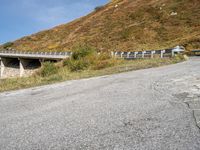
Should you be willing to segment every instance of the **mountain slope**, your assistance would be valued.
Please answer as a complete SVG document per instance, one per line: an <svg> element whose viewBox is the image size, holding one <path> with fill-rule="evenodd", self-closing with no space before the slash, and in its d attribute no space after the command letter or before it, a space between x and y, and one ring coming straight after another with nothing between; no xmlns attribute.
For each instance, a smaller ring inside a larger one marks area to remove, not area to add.
<svg viewBox="0 0 200 150"><path fill-rule="evenodd" d="M187 49L200 48L200 0L112 0L110 3L86 16L67 24L61 25L49 30L43 31L23 38L13 42L12 47L19 50L56 51L67 51L77 44L86 43L93 46L102 51L121 50L127 51L132 50L154 49L167 48L179 45L184 45Z"/></svg>

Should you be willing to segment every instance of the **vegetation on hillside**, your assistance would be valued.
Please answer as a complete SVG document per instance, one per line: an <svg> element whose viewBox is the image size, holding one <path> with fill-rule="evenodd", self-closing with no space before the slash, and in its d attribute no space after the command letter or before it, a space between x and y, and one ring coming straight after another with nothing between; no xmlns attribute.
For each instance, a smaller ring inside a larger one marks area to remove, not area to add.
<svg viewBox="0 0 200 150"><path fill-rule="evenodd" d="M13 44L12 42L8 42L4 44L3 43L3 48L6 49L10 48L14 45Z"/></svg>
<svg viewBox="0 0 200 150"><path fill-rule="evenodd" d="M180 62L186 59L180 55L173 58L168 58L160 59L162 58L147 59L129 60L125 60L113 58L106 53L102 53L97 55L95 49L87 46L79 46L75 48L74 53L71 59L65 60L62 62L57 63L53 63L47 62L43 63L41 69L32 76L24 78L20 78L4 79L0 80L0 92L4 91L24 88L53 83L62 81L75 79L86 78L96 76L105 75L122 72L127 71L142 69L154 67L171 64Z"/></svg>
<svg viewBox="0 0 200 150"><path fill-rule="evenodd" d="M88 46L78 46L72 51L74 51L72 55L71 59L68 59L63 62L63 65L68 67L72 72L75 71L79 71L87 69L95 70L104 69L104 68L113 66L120 62L121 61L111 58L111 57L108 53L104 53L98 54L96 50L95 49Z"/></svg>
<svg viewBox="0 0 200 150"><path fill-rule="evenodd" d="M100 51L106 51L117 50L130 51L148 49L157 49L173 47L177 45L184 45L188 50L200 48L200 0L125 0L113 0L103 7L97 7L97 10L86 16L67 24L61 25L52 29L44 31L25 37L14 42L12 46L13 48L21 50L53 51L70 51L78 43L85 43L91 45Z"/></svg>

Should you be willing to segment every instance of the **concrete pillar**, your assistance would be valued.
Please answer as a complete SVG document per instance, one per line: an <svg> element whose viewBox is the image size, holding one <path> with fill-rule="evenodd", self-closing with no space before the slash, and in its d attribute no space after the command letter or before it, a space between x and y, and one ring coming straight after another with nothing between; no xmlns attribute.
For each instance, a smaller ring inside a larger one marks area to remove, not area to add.
<svg viewBox="0 0 200 150"><path fill-rule="evenodd" d="M11 60L10 58L1 58L1 78L4 78L5 76L5 71L6 67L9 63Z"/></svg>
<svg viewBox="0 0 200 150"><path fill-rule="evenodd" d="M20 59L18 59L19 61L20 71L19 69L20 73L20 77L22 77L24 75L25 69L24 60Z"/></svg>
<svg viewBox="0 0 200 150"><path fill-rule="evenodd" d="M43 59L39 59L39 61L41 64L46 60Z"/></svg>
<svg viewBox="0 0 200 150"><path fill-rule="evenodd" d="M20 77L23 77L25 74L25 70L28 65L29 64L31 60L30 60L19 58L18 61L19 59L19 63L20 69L19 67L20 71L19 69L20 73Z"/></svg>
<svg viewBox="0 0 200 150"><path fill-rule="evenodd" d="M0 58L0 62L1 68L0 78L3 78L5 67L5 65L3 61L3 58Z"/></svg>

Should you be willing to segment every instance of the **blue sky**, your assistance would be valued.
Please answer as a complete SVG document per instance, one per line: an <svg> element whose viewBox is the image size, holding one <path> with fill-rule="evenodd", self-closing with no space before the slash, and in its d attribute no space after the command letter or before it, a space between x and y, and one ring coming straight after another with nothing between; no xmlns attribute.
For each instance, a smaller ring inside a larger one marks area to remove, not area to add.
<svg viewBox="0 0 200 150"><path fill-rule="evenodd" d="M12 41L19 38L39 31L53 27L57 25L69 22L84 15L85 15L94 10L95 7L101 5L106 4L109 0L0 0L0 44L10 41Z"/></svg>

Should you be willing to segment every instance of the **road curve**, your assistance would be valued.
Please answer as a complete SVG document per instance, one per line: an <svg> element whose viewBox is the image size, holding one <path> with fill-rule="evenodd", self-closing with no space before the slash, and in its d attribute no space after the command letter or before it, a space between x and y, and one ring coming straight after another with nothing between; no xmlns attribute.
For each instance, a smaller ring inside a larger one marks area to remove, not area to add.
<svg viewBox="0 0 200 150"><path fill-rule="evenodd" d="M101 77L66 82L53 85L39 87L17 91L1 93L0 96L0 150L47 150L82 149L89 150L102 149L129 150L133 149L144 150L150 149L155 150L172 150L176 149L181 150L200 150L200 58L195 57L185 62L173 65L112 75Z"/></svg>

